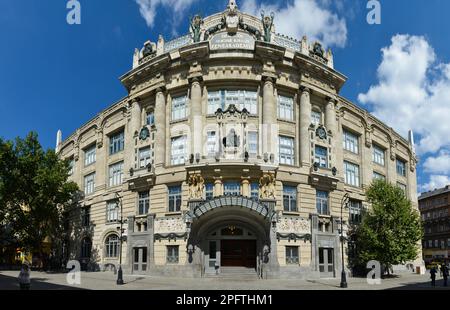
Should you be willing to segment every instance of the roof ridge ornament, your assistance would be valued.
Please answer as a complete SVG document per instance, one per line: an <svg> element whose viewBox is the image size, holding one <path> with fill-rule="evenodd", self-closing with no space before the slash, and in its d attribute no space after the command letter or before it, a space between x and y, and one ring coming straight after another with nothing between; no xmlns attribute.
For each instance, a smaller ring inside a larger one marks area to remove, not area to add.
<svg viewBox="0 0 450 310"><path fill-rule="evenodd" d="M238 7L235 0L229 0L229 4L227 5L227 9L231 12L235 12L238 8Z"/></svg>

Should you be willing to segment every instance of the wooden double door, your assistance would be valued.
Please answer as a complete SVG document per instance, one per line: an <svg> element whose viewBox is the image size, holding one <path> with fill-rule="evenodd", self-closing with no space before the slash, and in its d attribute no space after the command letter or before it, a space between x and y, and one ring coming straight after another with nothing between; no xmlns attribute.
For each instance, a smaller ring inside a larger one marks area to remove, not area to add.
<svg viewBox="0 0 450 310"><path fill-rule="evenodd" d="M256 259L257 255L256 250L256 240L221 240L221 266L226 267L238 267L256 268Z"/></svg>

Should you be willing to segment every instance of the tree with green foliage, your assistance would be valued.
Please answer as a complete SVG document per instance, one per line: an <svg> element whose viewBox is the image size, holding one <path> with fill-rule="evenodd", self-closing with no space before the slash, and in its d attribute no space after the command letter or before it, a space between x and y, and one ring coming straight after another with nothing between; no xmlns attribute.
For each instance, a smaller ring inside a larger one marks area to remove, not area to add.
<svg viewBox="0 0 450 310"><path fill-rule="evenodd" d="M44 151L38 140L37 133L29 133L25 139L16 138L15 142L0 140L0 222L7 223L17 241L19 246L29 251L38 253L45 265L43 250L43 241L47 238L55 245L59 244L65 215L76 203L73 198L78 191L78 186L72 182L68 182L69 170L69 162L60 160L53 150Z"/></svg>
<svg viewBox="0 0 450 310"><path fill-rule="evenodd" d="M414 260L418 257L420 245L419 241L423 238L423 230L419 212L413 209L411 201L405 195L402 189L382 180L375 180L367 191L367 198L372 207L364 216L361 224L354 231L356 255L355 262L361 266L365 266L370 260L378 260L388 273L392 265L404 264L408 261Z"/></svg>

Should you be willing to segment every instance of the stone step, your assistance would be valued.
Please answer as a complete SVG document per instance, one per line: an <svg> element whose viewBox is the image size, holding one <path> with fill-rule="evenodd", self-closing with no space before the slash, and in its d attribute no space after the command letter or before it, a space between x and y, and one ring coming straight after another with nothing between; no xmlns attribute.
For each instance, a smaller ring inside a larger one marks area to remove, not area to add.
<svg viewBox="0 0 450 310"><path fill-rule="evenodd" d="M213 273L208 274L205 274L205 278L231 279L236 280L257 280L258 278L256 271L254 268L237 267L221 267L221 273L217 275Z"/></svg>

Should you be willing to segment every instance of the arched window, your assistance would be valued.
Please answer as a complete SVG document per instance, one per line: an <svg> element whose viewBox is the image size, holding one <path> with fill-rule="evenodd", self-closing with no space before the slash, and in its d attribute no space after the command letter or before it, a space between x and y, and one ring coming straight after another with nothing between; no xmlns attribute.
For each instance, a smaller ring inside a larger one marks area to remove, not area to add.
<svg viewBox="0 0 450 310"><path fill-rule="evenodd" d="M113 257L118 257L119 251L119 238L117 235L113 234L106 238L105 244L106 254L105 252L106 257L115 258Z"/></svg>
<svg viewBox="0 0 450 310"><path fill-rule="evenodd" d="M83 239L81 245L81 258L90 258L91 255L92 243L91 239L86 237L86 238Z"/></svg>

